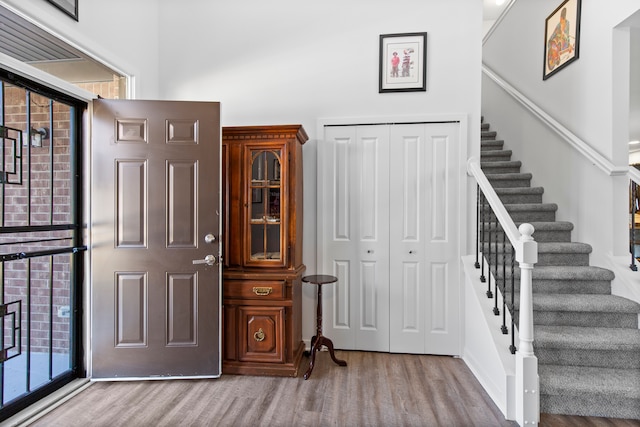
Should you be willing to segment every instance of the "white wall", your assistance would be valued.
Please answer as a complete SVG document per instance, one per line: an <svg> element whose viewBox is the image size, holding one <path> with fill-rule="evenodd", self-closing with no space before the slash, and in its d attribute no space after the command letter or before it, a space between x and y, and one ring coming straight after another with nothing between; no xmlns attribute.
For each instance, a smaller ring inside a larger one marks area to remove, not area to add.
<svg viewBox="0 0 640 427"><path fill-rule="evenodd" d="M158 99L158 9L156 0L78 0L79 22L74 20L44 0L0 0L0 4L26 18L82 51L108 65L115 70L133 77L134 83L134 97L141 99Z"/></svg>
<svg viewBox="0 0 640 427"><path fill-rule="evenodd" d="M467 151L470 156L479 151L481 41L482 37L482 3L475 0L399 0L392 3L380 0L328 0L321 2L302 2L295 0L258 1L160 0L80 0L79 5L80 22L75 22L43 0L0 0L0 4L7 5L116 69L135 77L135 98L221 101L223 126L265 124L302 123L311 138L305 146L304 259L309 274L315 272L315 211L317 121L322 118L456 114L468 117ZM379 34L427 31L427 92L378 94ZM315 290L305 288L303 336L307 339L314 333Z"/></svg>
<svg viewBox="0 0 640 427"><path fill-rule="evenodd" d="M482 3L475 0L400 0L392 3L380 0L330 0L302 3L297 0L275 0L267 2L257 0L214 2L207 0L187 0L180 2L161 0L160 17L160 97L168 99L213 100L222 102L222 126L289 123L302 123L311 138L305 146L304 260L308 272L315 273L316 149L321 132L315 126L319 118L418 115L461 113L469 117L469 152L478 151L480 112L480 71L482 28ZM427 92L378 94L379 34L428 31L427 54ZM305 289L303 335L307 340L313 333L314 289Z"/></svg>
<svg viewBox="0 0 640 427"><path fill-rule="evenodd" d="M545 18L560 4L555 0L518 0L484 45L483 62L550 115L617 166L624 166L628 160L629 57L628 34L625 42L624 31L614 28L640 8L638 1L622 0L614 3L582 1L579 59L546 80L542 80ZM533 184L545 187L544 201L559 204L557 219L575 222L573 240L586 242L593 246L592 262L602 265L608 255L621 255L628 251L626 180L609 176L589 162L543 125L540 121L505 97L501 90L484 78L483 83L483 113L514 152L514 158L523 161L523 170L534 174ZM617 120L626 109L628 125L620 126ZM614 39L627 46L614 46ZM619 83L626 79L626 89Z"/></svg>

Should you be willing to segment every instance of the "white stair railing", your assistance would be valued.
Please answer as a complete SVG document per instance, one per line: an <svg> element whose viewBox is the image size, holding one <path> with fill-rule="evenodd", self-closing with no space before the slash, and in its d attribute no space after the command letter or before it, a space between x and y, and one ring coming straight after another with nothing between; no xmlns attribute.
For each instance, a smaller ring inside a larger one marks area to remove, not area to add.
<svg viewBox="0 0 640 427"><path fill-rule="evenodd" d="M520 270L520 294L518 331L519 341L515 355L516 359L515 390L516 421L522 426L527 425L538 425L540 416L540 399L537 358L534 353L533 343L534 339L533 324L533 299L532 276L534 265L538 259L538 246L532 236L534 228L531 224L525 223L517 227L482 170L478 159L471 157L467 163L467 173L475 179L492 211L513 248Z"/></svg>

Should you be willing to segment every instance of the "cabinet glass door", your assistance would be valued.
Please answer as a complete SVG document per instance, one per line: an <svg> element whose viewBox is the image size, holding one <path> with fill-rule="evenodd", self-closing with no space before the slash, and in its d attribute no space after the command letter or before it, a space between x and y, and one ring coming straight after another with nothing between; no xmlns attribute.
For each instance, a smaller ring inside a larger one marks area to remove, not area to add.
<svg viewBox="0 0 640 427"><path fill-rule="evenodd" d="M261 262L281 264L283 259L284 228L280 226L283 221L281 201L282 187L281 174L282 154L281 150L251 149L251 178L249 195L250 201L249 205L250 213L250 229L248 246L250 250L250 262Z"/></svg>

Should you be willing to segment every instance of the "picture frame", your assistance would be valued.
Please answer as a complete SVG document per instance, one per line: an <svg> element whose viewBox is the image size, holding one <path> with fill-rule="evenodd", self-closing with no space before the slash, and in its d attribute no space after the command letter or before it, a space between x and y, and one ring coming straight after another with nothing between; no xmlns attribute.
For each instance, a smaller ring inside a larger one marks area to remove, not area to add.
<svg viewBox="0 0 640 427"><path fill-rule="evenodd" d="M61 11L69 16L74 20L78 21L78 0L45 0L54 6Z"/></svg>
<svg viewBox="0 0 640 427"><path fill-rule="evenodd" d="M386 34L380 35L379 57L379 93L396 92L426 91L427 47L427 32L422 32L410 33Z"/></svg>
<svg viewBox="0 0 640 427"><path fill-rule="evenodd" d="M581 0L565 0L545 19L545 33L544 48L543 71L543 80L547 79L579 58Z"/></svg>

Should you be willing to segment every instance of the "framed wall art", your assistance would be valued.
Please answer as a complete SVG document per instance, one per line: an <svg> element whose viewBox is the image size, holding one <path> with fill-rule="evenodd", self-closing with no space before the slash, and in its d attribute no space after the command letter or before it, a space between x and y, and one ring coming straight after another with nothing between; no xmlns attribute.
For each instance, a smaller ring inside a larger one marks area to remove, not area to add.
<svg viewBox="0 0 640 427"><path fill-rule="evenodd" d="M46 0L60 10L68 15L75 20L78 21L78 0Z"/></svg>
<svg viewBox="0 0 640 427"><path fill-rule="evenodd" d="M379 93L392 92L426 91L427 45L427 32L414 33L390 34L380 35Z"/></svg>
<svg viewBox="0 0 640 427"><path fill-rule="evenodd" d="M579 58L580 18L581 0L565 0L546 18L545 25L544 58L544 63L543 80L545 80Z"/></svg>

